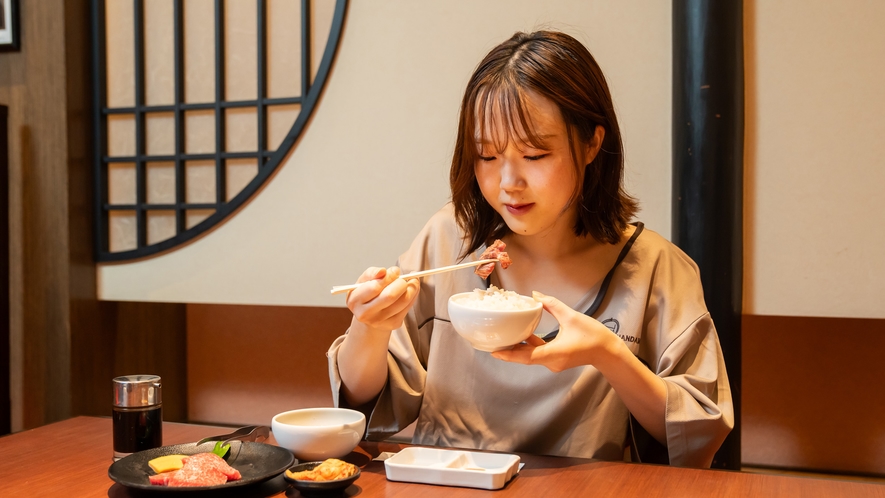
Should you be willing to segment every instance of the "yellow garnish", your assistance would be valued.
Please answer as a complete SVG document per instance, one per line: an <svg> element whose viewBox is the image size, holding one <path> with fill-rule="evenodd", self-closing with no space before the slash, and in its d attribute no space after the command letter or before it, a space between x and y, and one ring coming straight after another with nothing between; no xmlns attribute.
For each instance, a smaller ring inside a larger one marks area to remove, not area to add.
<svg viewBox="0 0 885 498"><path fill-rule="evenodd" d="M167 455L153 459L148 462L149 466L158 474L181 469L183 465L182 459L186 457L185 455Z"/></svg>

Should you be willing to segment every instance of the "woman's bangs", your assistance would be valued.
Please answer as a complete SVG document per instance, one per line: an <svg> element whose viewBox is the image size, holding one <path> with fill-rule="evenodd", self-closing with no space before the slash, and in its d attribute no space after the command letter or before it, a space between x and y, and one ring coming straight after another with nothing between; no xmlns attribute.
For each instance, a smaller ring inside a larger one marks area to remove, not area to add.
<svg viewBox="0 0 885 498"><path fill-rule="evenodd" d="M526 100L525 95L521 88L514 83L504 80L500 80L481 89L476 100L476 140L478 144L491 144L497 153L502 153L511 142L521 147L543 148L543 143L534 129L530 115L526 110Z"/></svg>

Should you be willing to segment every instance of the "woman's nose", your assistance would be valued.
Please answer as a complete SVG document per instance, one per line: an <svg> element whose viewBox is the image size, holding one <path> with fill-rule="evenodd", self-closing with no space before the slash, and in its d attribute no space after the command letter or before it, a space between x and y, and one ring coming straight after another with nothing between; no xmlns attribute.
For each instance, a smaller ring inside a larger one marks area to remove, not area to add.
<svg viewBox="0 0 885 498"><path fill-rule="evenodd" d="M518 166L514 164L511 160L505 159L502 164L501 168L500 189L507 191L513 191L522 189L525 185L525 183Z"/></svg>

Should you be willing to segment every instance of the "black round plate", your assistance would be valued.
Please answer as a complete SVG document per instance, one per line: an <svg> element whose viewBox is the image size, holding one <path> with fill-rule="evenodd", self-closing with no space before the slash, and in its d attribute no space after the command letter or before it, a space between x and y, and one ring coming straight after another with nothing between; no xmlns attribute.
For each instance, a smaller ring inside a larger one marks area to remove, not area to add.
<svg viewBox="0 0 885 498"><path fill-rule="evenodd" d="M127 487L150 490L175 492L212 490L243 486L268 480L282 473L295 462L293 454L287 449L265 443L247 442L232 442L230 452L226 459L227 463L241 473L241 479L220 485L195 487L174 487L151 485L148 477L155 474L147 463L155 457L174 454L189 455L212 451L216 443L210 442L197 446L193 443L168 446L138 452L121 459L110 466L108 474L112 480Z"/></svg>
<svg viewBox="0 0 885 498"><path fill-rule="evenodd" d="M354 475L347 478L331 481L306 481L293 479L284 474L284 478L303 494L318 494L338 492L342 491L352 484L362 474L358 466L357 471ZM322 463L322 461L315 461L313 462L306 462L293 466L288 469L293 472L298 472L313 469Z"/></svg>

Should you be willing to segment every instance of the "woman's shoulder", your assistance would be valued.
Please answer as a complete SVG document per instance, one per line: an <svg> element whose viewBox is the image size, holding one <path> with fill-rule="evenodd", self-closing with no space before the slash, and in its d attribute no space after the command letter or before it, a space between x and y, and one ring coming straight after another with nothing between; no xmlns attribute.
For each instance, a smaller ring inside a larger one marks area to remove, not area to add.
<svg viewBox="0 0 885 498"><path fill-rule="evenodd" d="M458 225L455 217L453 205L448 203L435 213L428 220L417 238L428 240L446 247L457 247L459 252L464 240L463 232Z"/></svg>
<svg viewBox="0 0 885 498"><path fill-rule="evenodd" d="M454 207L452 203L448 202L431 216L425 225L425 230L430 230L436 232L452 233L460 236L460 229L459 229L455 218Z"/></svg>
<svg viewBox="0 0 885 498"><path fill-rule="evenodd" d="M660 354L687 330L702 330L709 319L705 301L699 268L683 250L653 230L645 229L636 240L628 259L624 261L627 273L625 278L629 285L629 291L642 298L634 301L644 303L646 318L642 351L643 358L657 369Z"/></svg>
<svg viewBox="0 0 885 498"><path fill-rule="evenodd" d="M699 273L696 263L680 248L656 231L647 227L643 227L641 232L630 251L634 258L647 263L655 262L655 266L663 263L685 268L696 274Z"/></svg>
<svg viewBox="0 0 885 498"><path fill-rule="evenodd" d="M448 203L433 214L413 241L408 251L401 256L401 262L412 266L416 269L433 266L443 266L454 263L459 258L463 248L464 239L463 234L455 219L453 205Z"/></svg>

